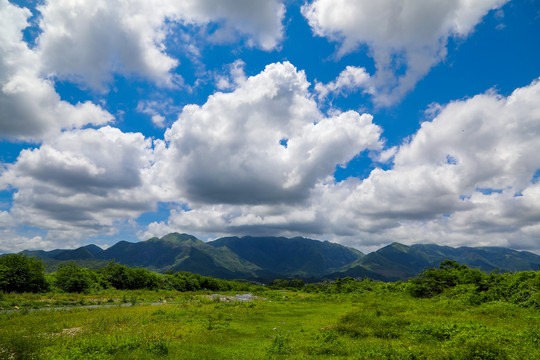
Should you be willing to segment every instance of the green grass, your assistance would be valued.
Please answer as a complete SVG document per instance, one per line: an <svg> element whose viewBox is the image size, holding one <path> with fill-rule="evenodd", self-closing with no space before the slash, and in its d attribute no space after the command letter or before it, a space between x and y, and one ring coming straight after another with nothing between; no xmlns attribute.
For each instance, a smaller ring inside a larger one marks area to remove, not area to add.
<svg viewBox="0 0 540 360"><path fill-rule="evenodd" d="M224 302L215 300L204 294L169 292L115 292L73 297L74 303L82 298L87 302L112 300L118 305L124 299L136 299L137 305L130 307L115 306L95 309L81 308L29 312L21 311L0 314L0 359L269 359L540 359L540 312L536 309L519 307L510 303L496 302L476 306L454 299L415 299L401 292L375 291L352 294L327 295L277 291L269 291L258 295L265 298L249 302ZM34 298L4 294L2 301L59 301L62 295L44 295ZM168 299L166 306L152 306L147 303Z"/></svg>

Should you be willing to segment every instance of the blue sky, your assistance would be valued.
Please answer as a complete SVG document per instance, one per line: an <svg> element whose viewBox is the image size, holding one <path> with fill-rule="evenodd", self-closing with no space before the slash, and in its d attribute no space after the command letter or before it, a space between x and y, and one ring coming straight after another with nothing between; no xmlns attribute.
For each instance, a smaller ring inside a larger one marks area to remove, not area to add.
<svg viewBox="0 0 540 360"><path fill-rule="evenodd" d="M503 246L540 253L540 66L540 2L536 0L430 0L400 1L272 0L128 1L0 1L0 252L35 248L71 248L92 242L105 247L121 240L138 241L175 231L189 233L206 240L228 235L264 235L303 236L342 243L368 252L395 241L408 244L433 242L453 246Z"/></svg>

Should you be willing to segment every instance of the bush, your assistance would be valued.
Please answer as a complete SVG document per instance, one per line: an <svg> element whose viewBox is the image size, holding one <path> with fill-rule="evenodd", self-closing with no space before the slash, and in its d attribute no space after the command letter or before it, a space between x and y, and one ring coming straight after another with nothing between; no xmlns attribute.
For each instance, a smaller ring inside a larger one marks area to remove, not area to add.
<svg viewBox="0 0 540 360"><path fill-rule="evenodd" d="M525 307L540 307L540 271L528 271L499 274L495 273L485 274L477 269L471 269L454 261L444 260L438 268L428 268L416 278L410 279L407 285L408 292L414 297L421 297L428 298L438 295L461 298L468 304L477 305L493 301L503 301L513 303Z"/></svg>
<svg viewBox="0 0 540 360"><path fill-rule="evenodd" d="M290 345L290 337L287 335L283 335L279 334L274 337L271 343L267 348L267 354L271 356L274 355L287 355L291 353L292 349Z"/></svg>
<svg viewBox="0 0 540 360"><path fill-rule="evenodd" d="M297 279L290 280L274 279L269 285L270 288L275 289L299 289L304 288L305 284L303 280Z"/></svg>
<svg viewBox="0 0 540 360"><path fill-rule="evenodd" d="M60 264L56 273L55 285L62 290L66 292L78 292L76 293L87 292L93 286L93 282L89 273L87 269L80 268L77 264L73 262L68 262L70 263Z"/></svg>
<svg viewBox="0 0 540 360"><path fill-rule="evenodd" d="M150 271L144 268L130 268L124 265L118 264L113 261L111 261L108 265L100 270L103 279L117 289L122 290L126 290L147 289L152 290L160 288L160 280L157 274Z"/></svg>
<svg viewBox="0 0 540 360"><path fill-rule="evenodd" d="M409 293L414 297L418 297L429 298L442 293L447 289L451 289L461 284L473 284L476 288L480 288L485 281L486 275L477 269L471 269L452 260L445 260L436 268L429 268L423 272L416 278L410 279L408 289Z"/></svg>
<svg viewBox="0 0 540 360"><path fill-rule="evenodd" d="M464 342L461 355L463 360L504 360L509 358L509 357L506 351L498 341L488 336L472 336Z"/></svg>
<svg viewBox="0 0 540 360"><path fill-rule="evenodd" d="M28 257L22 254L11 254L0 257L0 291L9 292L16 292L20 293L25 292L45 292L49 290L49 285L45 278L45 273L43 263L37 259Z"/></svg>

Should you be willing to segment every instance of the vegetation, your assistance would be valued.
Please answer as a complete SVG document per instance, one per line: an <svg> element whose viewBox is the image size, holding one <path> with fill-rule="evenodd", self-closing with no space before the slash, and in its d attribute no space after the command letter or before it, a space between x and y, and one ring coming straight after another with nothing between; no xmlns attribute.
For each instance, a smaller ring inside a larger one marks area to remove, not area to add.
<svg viewBox="0 0 540 360"><path fill-rule="evenodd" d="M504 301L527 307L540 308L540 271L532 271L498 274L494 273L486 274L477 269L471 269L454 261L446 260L441 263L438 269L430 267L416 278L410 279L407 289L413 297L431 297L441 294L447 297L460 297L472 304L478 304L496 301Z"/></svg>
<svg viewBox="0 0 540 360"><path fill-rule="evenodd" d="M21 254L14 254L0 257L0 291L5 292L28 293L42 293L53 289L58 292L79 293L89 293L108 289L125 290L161 290L194 291L204 290L215 291L254 291L263 287L244 281L232 281L219 279L186 272L177 272L169 271L164 274L155 273L144 268L133 268L110 261L106 266L99 269L82 268L74 262L60 264L56 272L46 276L41 261Z"/></svg>
<svg viewBox="0 0 540 360"><path fill-rule="evenodd" d="M268 287L237 281L229 281L183 272L154 273L143 268L132 268L112 262L98 270L84 269L73 263L60 266L57 272L44 278L51 292L37 293L0 292L0 359L298 359L540 359L540 271L487 274L452 261L444 261L437 267L428 268L414 279L389 283L349 277L320 283L305 284L300 280L276 280ZM10 261L21 266L34 259L21 256ZM2 261L1 282L7 284L5 266ZM238 292L248 292L254 295L245 298L234 296Z"/></svg>
<svg viewBox="0 0 540 360"><path fill-rule="evenodd" d="M60 289L66 292L85 292L89 291L93 284L95 279L92 275L91 271L81 268L73 262L69 262L71 263L61 264L56 273L55 281L55 285Z"/></svg>
<svg viewBox="0 0 540 360"><path fill-rule="evenodd" d="M273 289L301 289L305 287L305 282L302 280L296 279L290 280L276 279L271 282L268 286Z"/></svg>
<svg viewBox="0 0 540 360"><path fill-rule="evenodd" d="M0 257L0 291L7 292L43 292L48 290L49 286L45 278L44 268L42 262L36 259L21 255L11 254Z"/></svg>

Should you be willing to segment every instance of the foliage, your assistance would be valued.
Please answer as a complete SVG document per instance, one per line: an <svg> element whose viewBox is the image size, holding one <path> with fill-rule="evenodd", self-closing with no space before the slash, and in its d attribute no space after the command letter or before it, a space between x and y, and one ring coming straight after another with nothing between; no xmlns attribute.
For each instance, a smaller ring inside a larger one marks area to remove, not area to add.
<svg viewBox="0 0 540 360"><path fill-rule="evenodd" d="M476 269L471 269L454 261L446 260L440 264L439 268L430 268L426 270L417 277L409 280L408 285L408 292L414 297L430 298L438 295L450 297L460 297L469 303L478 305L482 303L496 301L505 301L523 306L540 308L540 271L530 271L498 274L494 273L486 274Z"/></svg>
<svg viewBox="0 0 540 360"><path fill-rule="evenodd" d="M86 269L80 268L75 262L70 262L59 265L55 278L55 285L62 290L66 292L87 292L92 286L95 282L92 278L90 271Z"/></svg>
<svg viewBox="0 0 540 360"><path fill-rule="evenodd" d="M439 268L429 268L423 272L418 277L409 280L409 291L413 297L424 297L428 298L440 294L447 289L452 288L459 284L472 284L480 287L486 275L477 269L471 269L452 260L446 260L440 263Z"/></svg>
<svg viewBox="0 0 540 360"><path fill-rule="evenodd" d="M400 291L402 283L400 281L393 283L386 283L379 281L375 281L368 278L360 279L355 279L351 277L346 277L342 278L339 278L332 282L325 281L325 282L313 284L308 284L304 286L303 290L310 293L340 294L359 293L370 291Z"/></svg>
<svg viewBox="0 0 540 360"><path fill-rule="evenodd" d="M304 287L305 285L304 281L299 279L286 280L278 279L274 279L268 286L273 289L300 289Z"/></svg>
<svg viewBox="0 0 540 360"><path fill-rule="evenodd" d="M157 274L153 273L146 269L142 268L132 268L111 261L108 265L100 270L103 279L116 289L124 290L143 289L155 289L159 288L159 280Z"/></svg>
<svg viewBox="0 0 540 360"><path fill-rule="evenodd" d="M11 254L0 257L0 291L9 292L43 292L49 290L49 285L46 279L43 265L41 261L34 258L27 257L26 255L14 254Z"/></svg>
<svg viewBox="0 0 540 360"><path fill-rule="evenodd" d="M291 354L292 350L290 346L290 339L287 335L277 334L272 340L271 344L267 347L267 352L271 357L277 355L286 355Z"/></svg>
<svg viewBox="0 0 540 360"><path fill-rule="evenodd" d="M177 272L172 274L167 274L165 280L165 288L169 288L180 291L197 291L201 290L220 291L249 291L262 290L264 287L245 282L224 280L187 272Z"/></svg>

